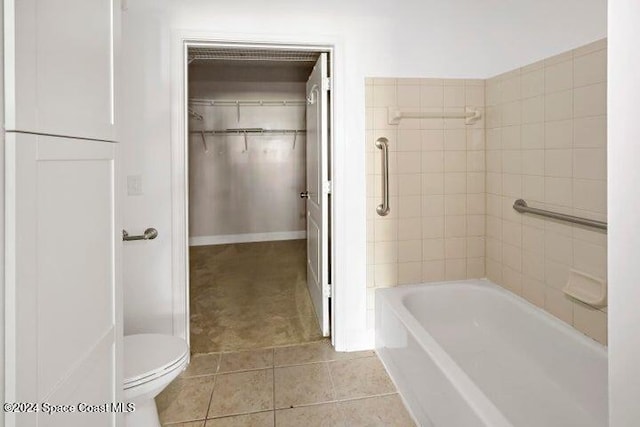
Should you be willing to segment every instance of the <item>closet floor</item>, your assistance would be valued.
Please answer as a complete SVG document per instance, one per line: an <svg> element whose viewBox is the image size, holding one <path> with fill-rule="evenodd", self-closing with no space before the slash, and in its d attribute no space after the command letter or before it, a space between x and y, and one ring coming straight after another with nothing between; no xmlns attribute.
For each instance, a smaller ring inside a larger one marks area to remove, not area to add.
<svg viewBox="0 0 640 427"><path fill-rule="evenodd" d="M306 240L280 241L190 247L190 310L191 352L195 354L261 348L310 342L321 338L321 333L315 315L306 283Z"/></svg>

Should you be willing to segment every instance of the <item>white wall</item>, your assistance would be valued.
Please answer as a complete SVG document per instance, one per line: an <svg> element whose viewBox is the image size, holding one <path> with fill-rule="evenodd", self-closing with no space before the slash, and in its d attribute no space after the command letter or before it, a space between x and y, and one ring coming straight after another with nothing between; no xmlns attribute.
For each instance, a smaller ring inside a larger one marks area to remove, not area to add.
<svg viewBox="0 0 640 427"><path fill-rule="evenodd" d="M640 270L638 266L638 256L640 245L640 228L638 218L640 210L640 195L638 188L640 173L638 162L640 155L640 128L636 114L637 100L640 95L640 57L636 53L640 30L637 24L640 20L640 3L635 0L609 0L609 52L608 109L609 113L608 134L608 190L609 224L608 238L609 252L609 367L610 427L640 425L640 407L637 400L640 395L640 310L638 306L640 299Z"/></svg>
<svg viewBox="0 0 640 427"><path fill-rule="evenodd" d="M171 30L176 29L235 34L240 38L263 34L278 36L287 41L325 38L339 41L344 60L338 66L345 77L335 85L342 85L344 96L338 109L346 113L337 121L346 138L337 142L335 157L336 199L348 215L335 221L338 237L337 294L337 314L350 313L338 319L337 347L341 350L373 345L372 336L365 337L366 312L365 293L365 196L364 141L365 137L364 76L484 78L606 36L606 0L539 0L526 3L503 0L484 1L464 0L450 1L432 0L373 3L364 0L312 2L288 0L271 1L213 2L205 0L136 0L131 2L123 20L125 84L127 119L124 124L125 174L142 174L145 195L125 199L125 227L137 232L153 224L161 234L155 241L128 245L124 252L125 304L125 332L152 331L171 332L171 227L170 54Z"/></svg>
<svg viewBox="0 0 640 427"><path fill-rule="evenodd" d="M306 227L306 204L298 195L306 189L306 140L304 132L296 136L292 134L247 135L246 148L243 135L205 135L206 147L199 131L206 130L235 128L304 129L306 106L241 106L239 118L235 106L215 106L198 104L190 106L203 120L189 119L189 158L189 229L190 245L200 245L281 239L304 238ZM199 99L236 100L305 100L305 82L259 82L215 81L203 71L197 80L190 72L189 97ZM214 65L205 69L215 70Z"/></svg>

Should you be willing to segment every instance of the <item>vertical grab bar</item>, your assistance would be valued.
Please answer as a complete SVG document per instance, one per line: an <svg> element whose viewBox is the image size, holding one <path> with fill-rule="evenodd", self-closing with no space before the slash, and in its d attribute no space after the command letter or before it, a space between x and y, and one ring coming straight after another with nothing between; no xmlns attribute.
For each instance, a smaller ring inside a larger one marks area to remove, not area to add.
<svg viewBox="0 0 640 427"><path fill-rule="evenodd" d="M383 203L377 206L376 211L379 216L386 216L390 212L389 199L389 162L388 139L384 137L381 137L376 140L375 144L378 149L382 150L382 193Z"/></svg>

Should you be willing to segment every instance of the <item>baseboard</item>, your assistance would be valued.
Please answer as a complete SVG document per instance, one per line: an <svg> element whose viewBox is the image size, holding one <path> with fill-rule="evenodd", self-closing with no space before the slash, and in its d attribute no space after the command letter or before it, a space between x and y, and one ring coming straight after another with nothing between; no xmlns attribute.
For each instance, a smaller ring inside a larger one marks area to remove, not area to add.
<svg viewBox="0 0 640 427"><path fill-rule="evenodd" d="M226 244L255 242L288 240L306 239L306 231L291 231L289 232L250 233L241 234L227 235L203 236L195 236L189 238L189 245L192 246L215 245Z"/></svg>

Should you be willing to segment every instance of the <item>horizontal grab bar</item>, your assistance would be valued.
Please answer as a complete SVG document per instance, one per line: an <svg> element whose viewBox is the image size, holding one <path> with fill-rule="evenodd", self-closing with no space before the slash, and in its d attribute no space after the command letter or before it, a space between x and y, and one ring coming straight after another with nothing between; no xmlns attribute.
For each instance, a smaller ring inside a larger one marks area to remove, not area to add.
<svg viewBox="0 0 640 427"><path fill-rule="evenodd" d="M154 228L147 228L142 235L138 235L130 236L126 230L122 230L122 237L123 241L146 240L151 240L155 239L158 235L158 231Z"/></svg>
<svg viewBox="0 0 640 427"><path fill-rule="evenodd" d="M514 202L513 208L520 213L529 213L559 220L592 227L606 231L608 226L606 222L584 218L566 214L559 213L541 209L529 207L525 200L519 199Z"/></svg>

